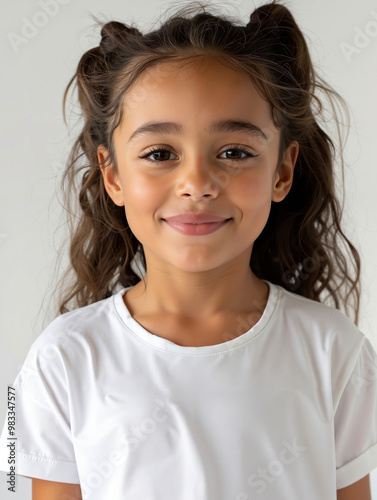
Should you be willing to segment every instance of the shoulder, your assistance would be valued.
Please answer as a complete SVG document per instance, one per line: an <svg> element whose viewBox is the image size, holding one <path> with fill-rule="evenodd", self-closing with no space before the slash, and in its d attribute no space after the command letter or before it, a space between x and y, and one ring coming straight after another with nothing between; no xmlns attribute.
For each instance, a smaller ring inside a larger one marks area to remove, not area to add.
<svg viewBox="0 0 377 500"><path fill-rule="evenodd" d="M40 349L47 345L54 344L58 346L66 342L68 338L72 339L77 338L94 337L103 334L104 330L112 324L116 318L114 311L114 294L113 296L73 310L65 313L55 318L40 334L33 343L33 347Z"/></svg>
<svg viewBox="0 0 377 500"><path fill-rule="evenodd" d="M373 349L367 337L345 313L335 308L288 291L282 287L278 285L279 297L278 302L279 306L276 317L277 324L284 325L281 332L282 340L290 345L300 358L305 358L311 363L317 365L318 373L330 377L335 400L339 397L361 358L367 355L374 356Z"/></svg>
<svg viewBox="0 0 377 500"><path fill-rule="evenodd" d="M331 364L334 364L348 372L355 363L366 340L366 336L345 313L331 306L312 300L289 291L278 285L279 295L277 321L285 326L283 334L288 337L292 336L292 341L306 346L316 352L322 359L326 358Z"/></svg>
<svg viewBox="0 0 377 500"><path fill-rule="evenodd" d="M80 365L112 341L111 333L115 331L118 318L114 311L113 296L65 313L52 320L32 343L17 379L19 385L31 373L65 373L68 365L72 367L76 365L75 370L79 370Z"/></svg>
<svg viewBox="0 0 377 500"><path fill-rule="evenodd" d="M362 345L365 336L349 317L342 311L326 304L302 296L287 290L277 284L279 293L280 314L287 318L290 322L302 327L306 330L313 332L324 332L335 339L341 336L345 342L353 342Z"/></svg>

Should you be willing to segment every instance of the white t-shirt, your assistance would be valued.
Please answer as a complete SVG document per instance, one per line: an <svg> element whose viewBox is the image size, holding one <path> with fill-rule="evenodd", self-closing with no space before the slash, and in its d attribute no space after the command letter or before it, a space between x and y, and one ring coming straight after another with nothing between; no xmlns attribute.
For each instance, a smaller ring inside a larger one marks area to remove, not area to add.
<svg viewBox="0 0 377 500"><path fill-rule="evenodd" d="M98 500L220 500L281 499L336 500L336 490L357 481L377 467L377 355L371 343L346 315L338 310L299 296L265 280L271 289L262 318L246 333L218 345L194 347L182 346L149 332L132 318L122 299L126 287L108 298L59 316L35 340L15 381L16 397L17 474L54 481L81 484L83 499ZM0 469L9 473L6 421L0 441Z"/></svg>

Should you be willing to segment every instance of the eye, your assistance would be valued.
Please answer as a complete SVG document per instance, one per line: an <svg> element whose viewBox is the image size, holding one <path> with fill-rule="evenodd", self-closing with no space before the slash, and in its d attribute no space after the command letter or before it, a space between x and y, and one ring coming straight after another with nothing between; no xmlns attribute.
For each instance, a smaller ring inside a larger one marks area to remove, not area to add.
<svg viewBox="0 0 377 500"><path fill-rule="evenodd" d="M168 149L159 147L153 147L155 148L151 148L145 155L141 156L139 156L139 158L144 159L145 159L148 161L156 163L156 161L154 161L149 159L150 156L159 153L170 153L172 152ZM158 162L160 162L161 161L157 161Z"/></svg>
<svg viewBox="0 0 377 500"><path fill-rule="evenodd" d="M228 153L229 151L241 153L245 155L246 155L246 157L240 158L224 158L234 162L236 162L248 160L250 158L254 158L258 156L260 156L252 153L245 149L238 148L237 146L228 146L226 150L225 150L220 154Z"/></svg>
<svg viewBox="0 0 377 500"><path fill-rule="evenodd" d="M228 146L226 150L219 154L229 153L229 151L236 152L246 155L242 158L223 158L232 162L238 162L243 161L254 158L258 156L245 149L240 148L236 146ZM153 155L164 153L168 153L173 154L170 149L164 148L159 146L151 148L145 155L138 157L152 163L162 163L169 160L169 158L165 158L165 160L159 161L161 160L156 161L149 158Z"/></svg>

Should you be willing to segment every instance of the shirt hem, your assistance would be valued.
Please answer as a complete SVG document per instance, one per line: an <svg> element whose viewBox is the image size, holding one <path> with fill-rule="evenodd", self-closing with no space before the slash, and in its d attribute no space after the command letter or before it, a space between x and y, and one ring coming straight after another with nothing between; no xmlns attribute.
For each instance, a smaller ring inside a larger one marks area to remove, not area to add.
<svg viewBox="0 0 377 500"><path fill-rule="evenodd" d="M377 443L356 458L336 470L336 488L339 489L346 487L358 481L367 475L377 467Z"/></svg>
<svg viewBox="0 0 377 500"><path fill-rule="evenodd" d="M19 453L16 458L16 463L11 466L15 466L14 473L17 475L59 482L76 484L80 484L80 481L75 462L67 461L63 461L37 455L23 453ZM0 459L0 470L9 473L10 471L10 464Z"/></svg>

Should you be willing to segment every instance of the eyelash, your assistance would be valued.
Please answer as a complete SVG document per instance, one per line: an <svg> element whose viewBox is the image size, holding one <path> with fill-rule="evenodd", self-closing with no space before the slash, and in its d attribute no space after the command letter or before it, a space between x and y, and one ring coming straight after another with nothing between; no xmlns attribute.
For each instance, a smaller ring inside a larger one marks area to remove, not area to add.
<svg viewBox="0 0 377 500"><path fill-rule="evenodd" d="M234 145L230 145L224 150L219 154L222 154L230 150L236 151L247 154L248 156L243 158L235 159L230 159L226 158L226 160L233 162L240 162L259 156L252 153L245 149L240 148ZM159 152L168 152L172 153L171 149L164 147L157 146L152 148L144 155L138 158L143 159L152 163L162 163L169 160L157 161L151 160L147 157L154 153Z"/></svg>

